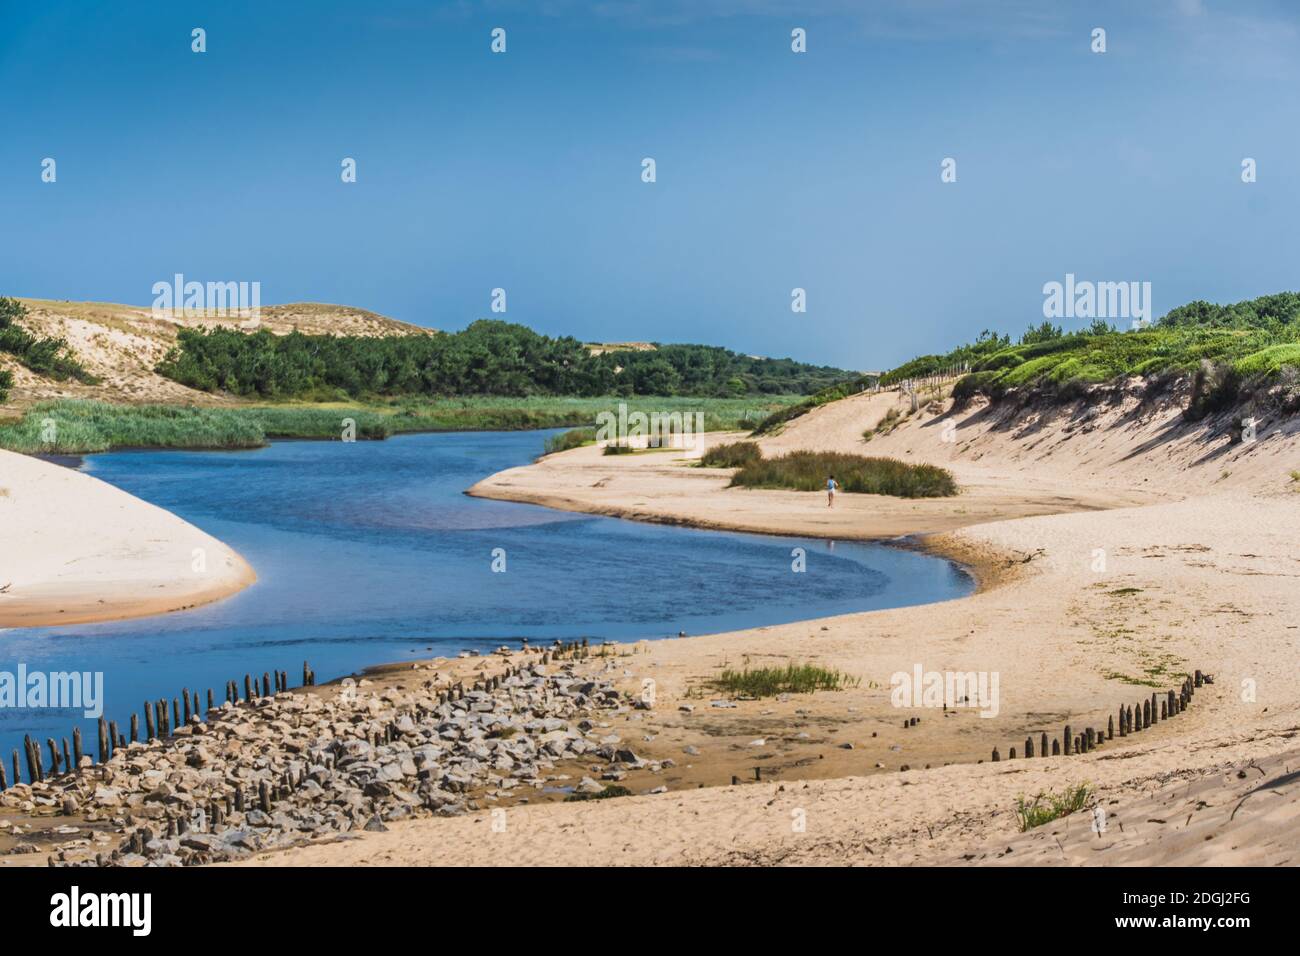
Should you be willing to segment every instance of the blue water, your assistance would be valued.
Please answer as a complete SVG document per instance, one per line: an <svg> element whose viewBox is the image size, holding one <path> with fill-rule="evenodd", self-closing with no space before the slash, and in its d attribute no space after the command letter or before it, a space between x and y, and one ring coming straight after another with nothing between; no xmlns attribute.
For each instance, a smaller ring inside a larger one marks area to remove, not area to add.
<svg viewBox="0 0 1300 956"><path fill-rule="evenodd" d="M234 597L186 612L114 623L0 631L0 671L103 671L107 716L123 731L144 700L178 696L182 687L213 691L220 702L226 680L281 669L299 684L304 659L310 661L321 682L382 662L488 649L520 639L632 639L715 632L958 597L973 590L971 579L950 561L879 545L693 530L566 513L534 506L469 498L462 491L488 474L533 460L549 432L411 434L380 442L286 442L242 452L123 452L86 457L87 472L180 515L240 551L258 572L259 582ZM69 735L77 714L67 711L0 709L0 755L6 760L27 732L40 741ZM795 547L806 549L806 573L791 572ZM493 549L505 550L506 572L492 572ZM95 739L92 721L80 721L89 746Z"/></svg>

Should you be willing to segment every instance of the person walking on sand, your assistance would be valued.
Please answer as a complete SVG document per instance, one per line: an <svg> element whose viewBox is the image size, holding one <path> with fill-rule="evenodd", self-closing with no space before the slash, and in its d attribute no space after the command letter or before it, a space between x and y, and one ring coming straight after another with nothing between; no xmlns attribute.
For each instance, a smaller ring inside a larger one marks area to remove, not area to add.
<svg viewBox="0 0 1300 956"><path fill-rule="evenodd" d="M833 507L835 493L838 487L833 475L829 475L828 478L827 483L828 507Z"/></svg>

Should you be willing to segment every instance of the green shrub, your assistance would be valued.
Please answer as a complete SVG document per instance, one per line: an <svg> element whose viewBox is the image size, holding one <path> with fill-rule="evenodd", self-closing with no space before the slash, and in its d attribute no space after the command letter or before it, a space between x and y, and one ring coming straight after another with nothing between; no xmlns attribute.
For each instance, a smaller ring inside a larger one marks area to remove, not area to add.
<svg viewBox="0 0 1300 956"><path fill-rule="evenodd" d="M718 445L708 450L701 458L701 464L706 467L735 468L760 460L762 456L761 448L755 443L748 440Z"/></svg>
<svg viewBox="0 0 1300 956"><path fill-rule="evenodd" d="M732 477L731 486L819 491L825 489L828 475L834 475L840 489L846 492L879 494L910 498L951 496L959 493L955 480L947 469L927 464L910 464L894 459L869 457L851 454L798 451L774 458L762 460L745 465Z"/></svg>
<svg viewBox="0 0 1300 956"><path fill-rule="evenodd" d="M637 449L630 445L624 444L608 444L603 447L602 455L621 455L634 453Z"/></svg>
<svg viewBox="0 0 1300 956"><path fill-rule="evenodd" d="M13 378L12 373L5 369L0 369L0 404L7 400L9 391L13 385Z"/></svg>

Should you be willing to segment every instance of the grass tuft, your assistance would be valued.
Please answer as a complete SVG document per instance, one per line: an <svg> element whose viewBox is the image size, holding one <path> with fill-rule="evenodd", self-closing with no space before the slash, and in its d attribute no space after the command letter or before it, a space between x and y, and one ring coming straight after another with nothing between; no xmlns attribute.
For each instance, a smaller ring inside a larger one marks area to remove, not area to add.
<svg viewBox="0 0 1300 956"><path fill-rule="evenodd" d="M818 690L837 690L858 686L861 679L851 677L839 671L811 664L798 664L790 663L784 667L746 668L739 670L728 668L723 670L719 676L709 682L709 686L717 690L737 695L755 697L768 697L786 693L812 693Z"/></svg>
<svg viewBox="0 0 1300 956"><path fill-rule="evenodd" d="M1022 796L1017 799L1016 811L1021 833L1083 809L1092 791L1087 784L1081 784L1075 787L1068 788L1060 795L1050 792L1037 794L1032 801L1028 801Z"/></svg>

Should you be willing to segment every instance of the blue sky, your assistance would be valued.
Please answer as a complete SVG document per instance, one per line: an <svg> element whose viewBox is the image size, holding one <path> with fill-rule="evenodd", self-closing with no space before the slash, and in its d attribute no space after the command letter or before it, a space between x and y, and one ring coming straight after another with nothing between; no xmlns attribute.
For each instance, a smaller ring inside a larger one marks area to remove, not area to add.
<svg viewBox="0 0 1300 956"><path fill-rule="evenodd" d="M1064 278L1151 281L1155 315L1194 298L1228 301L1299 287L1296 230L1300 172L1300 3L1175 0L1104 2L889 0L711 0L410 3L136 2L97 4L0 0L0 294L149 304L152 284L182 271L189 279L261 281L263 303L305 300L347 303L445 330L488 316L491 289L506 288L509 320L589 340L695 341L867 370L947 348L987 327L1016 332L1042 319L1043 283ZM807 29L808 53L790 52L791 28ZM507 53L490 53L491 28L507 29ZM340 182L342 158L357 159L358 183ZM190 52L192 27L207 29L207 53ZM793 287L807 289L808 313L790 312ZM41 183L42 158L56 158L58 182ZM1107 30L1107 53L1090 52L1092 28ZM944 157L957 159L957 183L939 181ZM1241 183L1242 158L1257 160L1258 182ZM657 160L657 183L641 182L642 158Z"/></svg>

